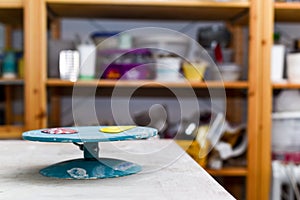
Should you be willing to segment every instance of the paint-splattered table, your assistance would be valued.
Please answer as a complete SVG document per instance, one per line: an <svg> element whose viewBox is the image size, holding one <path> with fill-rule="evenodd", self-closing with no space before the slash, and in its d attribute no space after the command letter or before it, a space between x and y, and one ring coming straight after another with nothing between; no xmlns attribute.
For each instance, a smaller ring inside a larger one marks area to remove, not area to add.
<svg viewBox="0 0 300 200"><path fill-rule="evenodd" d="M110 200L114 199L119 200L148 200L187 199L235 199L223 188L178 146L171 140L165 140L153 139L151 140L125 141L119 142L108 142L101 144L101 155L104 157L115 157L120 159L129 160L139 164L144 168L141 172L134 175L117 178L90 180L70 180L50 178L40 175L39 170L44 167L58 161L62 161L82 156L74 145L63 143L44 143L25 141L0 141L1 154L0 159L0 199L7 200L22 200L26 199L35 200L51 200L55 199L66 200Z"/></svg>

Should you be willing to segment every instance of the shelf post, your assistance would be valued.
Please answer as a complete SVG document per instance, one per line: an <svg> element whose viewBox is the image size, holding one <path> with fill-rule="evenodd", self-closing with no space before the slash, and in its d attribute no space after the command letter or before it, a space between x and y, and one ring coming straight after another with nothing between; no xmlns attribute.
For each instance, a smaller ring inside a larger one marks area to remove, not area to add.
<svg viewBox="0 0 300 200"><path fill-rule="evenodd" d="M273 42L274 18L274 0L263 0L262 3L262 11L260 16L263 20L263 23L261 27L262 35L262 41L261 45L262 51L262 56L260 60L261 62L260 66L261 66L259 74L261 75L261 88L260 107L261 111L260 128L260 136L258 141L260 142L260 156L259 161L260 165L259 169L260 173L260 181L259 199L270 199L271 183L271 164L272 160L271 155L271 124L272 102L272 87L270 75L271 67L271 50Z"/></svg>
<svg viewBox="0 0 300 200"><path fill-rule="evenodd" d="M25 68L25 118L26 130L32 129L36 129L41 128L46 126L46 107L47 103L46 98L46 87L45 83L46 77L46 56L47 26L46 5L45 0L25 0L24 3L24 25L25 35L24 40L25 48L24 46Z"/></svg>
<svg viewBox="0 0 300 200"><path fill-rule="evenodd" d="M262 111L260 107L261 101L262 90L261 89L261 76L260 72L261 68L262 50L261 46L262 40L262 33L261 33L263 17L262 2L264 1L258 0L251 0L250 8L249 21L249 64L248 79L249 83L248 96L248 120L247 124L248 124L247 130L248 134L248 155L247 159L248 163L248 170L246 187L247 189L246 199L261 199L259 194L261 189L261 182L260 178L261 174L260 167L260 154L261 152L259 140L260 133L260 127L261 113Z"/></svg>

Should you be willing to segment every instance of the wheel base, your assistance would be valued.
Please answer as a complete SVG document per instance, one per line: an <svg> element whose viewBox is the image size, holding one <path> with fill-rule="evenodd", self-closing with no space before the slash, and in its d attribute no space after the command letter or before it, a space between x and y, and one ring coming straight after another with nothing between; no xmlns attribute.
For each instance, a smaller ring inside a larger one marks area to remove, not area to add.
<svg viewBox="0 0 300 200"><path fill-rule="evenodd" d="M108 158L100 158L98 159L78 159L66 161L52 165L41 170L40 169L40 174L44 175L44 176L57 178L64 179L96 179L111 178L125 176L137 173L141 171L142 167L136 164L129 162L121 160Z"/></svg>

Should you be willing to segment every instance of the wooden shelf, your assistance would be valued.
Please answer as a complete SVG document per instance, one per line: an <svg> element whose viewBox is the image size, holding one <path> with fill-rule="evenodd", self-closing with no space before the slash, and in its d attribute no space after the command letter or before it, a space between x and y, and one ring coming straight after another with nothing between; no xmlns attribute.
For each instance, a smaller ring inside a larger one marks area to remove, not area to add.
<svg viewBox="0 0 300 200"><path fill-rule="evenodd" d="M261 160L265 161L267 149L261 152L261 143L260 139L262 134L261 123L262 113L267 107L261 105L263 91L261 85L263 75L261 58L269 58L262 55L262 47L264 39L262 32L268 32L263 27L266 15L263 10L265 1L257 0L250 0L246 2L210 2L203 0L102 0L24 0L25 30L24 40L26 55L25 61L27 76L26 81L25 98L26 102L24 118L26 118L26 129L37 129L45 126L48 120L47 105L49 99L52 111L51 118L55 118L54 123L60 119L60 99L62 95L70 96L74 85L82 87L101 87L94 92L103 96L112 93L115 86L122 87L122 92L127 95L131 87L143 87L135 92L133 97L141 95L147 98L155 94L160 98L166 96L174 97L172 91L166 92L166 88L172 87L188 97L185 92L188 88L192 87L199 98L209 97L209 91L205 88L213 88L217 91L225 88L229 95L228 107L239 118L244 112L242 101L247 100L247 114L248 124L247 128L249 143L247 151L247 167L236 167L219 170L207 170L214 176L239 176L246 177L246 199L269 199L267 198L259 198L263 192L267 191L268 184L264 181L263 188L261 182L266 173L259 173L264 169ZM234 36L233 48L235 49L235 62L243 63L245 54L248 54L248 81L226 82L218 82L214 81L204 82L168 82L160 83L148 80L136 81L121 81L109 80L79 81L75 83L58 79L44 79L47 75L47 33L49 27L53 38L59 38L60 28L60 18L83 18L88 19L107 18L111 19L166 20L214 21L227 23ZM243 33L245 23L249 31L248 51L244 51L245 47L241 45L244 40ZM272 10L273 1L268 7ZM23 10L22 6L14 9ZM91 88L82 88L87 91ZM9 131L5 129L4 133Z"/></svg>
<svg viewBox="0 0 300 200"><path fill-rule="evenodd" d="M229 167L231 168L226 168L218 170L206 169L207 172L213 176L247 176L247 170L246 168L238 167Z"/></svg>
<svg viewBox="0 0 300 200"><path fill-rule="evenodd" d="M235 22L238 21L244 21L245 15L247 15L249 10L250 4L249 2L209 2L193 0L175 0L171 1L163 0L158 1L142 0L144 1L134 0L127 1L121 0L50 0L46 0L49 9L54 16L72 18L110 18L127 19L149 19L182 20L223 20Z"/></svg>
<svg viewBox="0 0 300 200"><path fill-rule="evenodd" d="M300 89L300 83L273 83L272 85L273 89Z"/></svg>
<svg viewBox="0 0 300 200"><path fill-rule="evenodd" d="M22 8L23 6L23 0L1 0L0 3L0 9L5 8Z"/></svg>
<svg viewBox="0 0 300 200"><path fill-rule="evenodd" d="M88 87L96 86L105 87L141 87L150 88L165 87L184 88L188 87L199 88L221 88L223 87L229 89L247 89L249 84L245 81L233 82L212 82L214 81L206 82L159 82L152 80L137 80L131 81L104 80L91 80L85 81L87 80L81 80L74 83L74 82L58 79L48 79L46 82L48 86L55 87L71 87L75 86Z"/></svg>
<svg viewBox="0 0 300 200"><path fill-rule="evenodd" d="M274 9L275 21L278 22L299 22L300 14L300 2L295 2L281 3L278 2L274 3Z"/></svg>
<svg viewBox="0 0 300 200"><path fill-rule="evenodd" d="M22 126L2 125L4 126L0 126L0 139L20 139L22 137L22 133L24 129Z"/></svg>
<svg viewBox="0 0 300 200"><path fill-rule="evenodd" d="M0 22L6 24L14 25L18 25L23 23L23 1L21 0L1 0L0 3Z"/></svg>
<svg viewBox="0 0 300 200"><path fill-rule="evenodd" d="M24 80L22 79L4 79L0 78L0 85L22 85L24 84Z"/></svg>

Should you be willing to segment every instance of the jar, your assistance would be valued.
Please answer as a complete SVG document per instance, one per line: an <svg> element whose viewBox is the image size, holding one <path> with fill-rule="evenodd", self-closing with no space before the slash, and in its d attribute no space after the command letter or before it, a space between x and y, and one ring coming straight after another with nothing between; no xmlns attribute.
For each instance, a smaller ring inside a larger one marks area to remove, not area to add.
<svg viewBox="0 0 300 200"><path fill-rule="evenodd" d="M12 51L8 51L5 55L4 57L2 71L2 77L5 78L15 78L17 77L16 68L17 64L16 63L16 57L14 52Z"/></svg>

